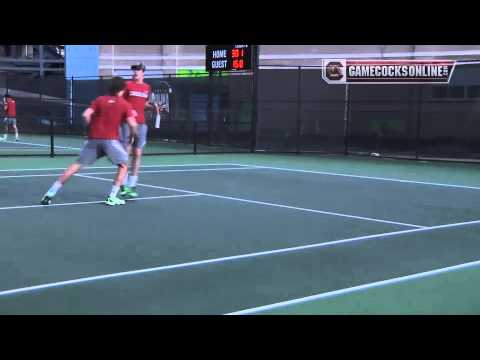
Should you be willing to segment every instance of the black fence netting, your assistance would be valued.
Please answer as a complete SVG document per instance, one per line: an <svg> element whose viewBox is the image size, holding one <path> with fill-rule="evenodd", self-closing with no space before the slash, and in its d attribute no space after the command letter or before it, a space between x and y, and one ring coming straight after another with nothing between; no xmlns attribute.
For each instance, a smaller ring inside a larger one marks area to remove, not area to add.
<svg viewBox="0 0 480 360"><path fill-rule="evenodd" d="M449 84L368 84L328 85L321 79L321 69L309 68L285 69L263 69L259 71L258 121L257 128L257 151L318 152L376 155L405 158L480 159L480 128L476 121L480 110L480 66L476 64L462 64L457 66Z"/></svg>
<svg viewBox="0 0 480 360"><path fill-rule="evenodd" d="M363 154L378 153L386 155L410 156L415 157L417 124L418 86L412 85L351 85L349 89L349 99L348 140L348 152L353 153Z"/></svg>
<svg viewBox="0 0 480 360"><path fill-rule="evenodd" d="M345 148L345 98L346 87L341 85L339 86L329 85L321 79L321 69L305 69L300 72L299 80L300 82L300 96L299 133L299 151L313 151L339 153L344 152Z"/></svg>
<svg viewBox="0 0 480 360"><path fill-rule="evenodd" d="M297 146L296 137L297 112L298 90L298 71L289 69L284 70L272 69L266 69L258 71L258 95L257 112L256 137L256 150L261 151L272 151L291 152L295 151Z"/></svg>
<svg viewBox="0 0 480 360"><path fill-rule="evenodd" d="M304 153L309 152L370 155L375 154L391 157L427 159L480 160L480 127L477 119L480 114L480 64L457 64L449 84L368 84L328 85L322 78L321 68L310 67L259 69L257 81L257 99L254 99L254 83L252 74L191 77L176 76L145 78L152 88L152 100L164 104L159 121L154 112L147 109L145 118L149 127L146 154L221 152L247 152L251 151ZM3 142L0 155L48 154L77 154L86 136L87 129L82 120L82 113L95 98L107 92L108 78L76 78L66 79L56 76L40 77L0 73L0 95L11 94L17 102L17 121L20 137L16 144ZM14 137L13 130L8 129L8 138Z"/></svg>

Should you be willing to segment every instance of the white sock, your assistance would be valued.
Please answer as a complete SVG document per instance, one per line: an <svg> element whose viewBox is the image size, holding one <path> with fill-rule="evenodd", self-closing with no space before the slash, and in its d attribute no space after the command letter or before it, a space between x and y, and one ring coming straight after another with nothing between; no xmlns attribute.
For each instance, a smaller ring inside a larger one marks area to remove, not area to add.
<svg viewBox="0 0 480 360"><path fill-rule="evenodd" d="M137 183L138 177L139 176L129 176L128 182L128 186L131 187L135 187Z"/></svg>
<svg viewBox="0 0 480 360"><path fill-rule="evenodd" d="M117 197L117 195L119 191L119 186L112 186L112 191L111 189L110 197Z"/></svg>
<svg viewBox="0 0 480 360"><path fill-rule="evenodd" d="M129 176L127 175L129 174L126 174L123 180L122 184L123 186L127 185Z"/></svg>
<svg viewBox="0 0 480 360"><path fill-rule="evenodd" d="M50 188L47 192L47 194L46 195L50 197L54 197L58 191L63 185L58 181L56 181Z"/></svg>

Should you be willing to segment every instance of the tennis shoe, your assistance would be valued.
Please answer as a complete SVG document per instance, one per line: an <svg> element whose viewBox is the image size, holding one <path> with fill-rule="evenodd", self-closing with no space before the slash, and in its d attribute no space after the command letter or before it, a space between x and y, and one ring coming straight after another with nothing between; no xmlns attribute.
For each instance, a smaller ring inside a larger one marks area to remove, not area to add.
<svg viewBox="0 0 480 360"><path fill-rule="evenodd" d="M129 188L131 187L125 186L124 187L122 191L121 189L120 196L122 196L124 198L129 199L138 197L138 193L136 192L135 187Z"/></svg>
<svg viewBox="0 0 480 360"><path fill-rule="evenodd" d="M125 201L116 197L109 196L106 200L105 203L110 206L123 205L125 204Z"/></svg>
<svg viewBox="0 0 480 360"><path fill-rule="evenodd" d="M41 205L50 205L52 200L52 197L48 196L49 195L44 195L44 196L41 201Z"/></svg>

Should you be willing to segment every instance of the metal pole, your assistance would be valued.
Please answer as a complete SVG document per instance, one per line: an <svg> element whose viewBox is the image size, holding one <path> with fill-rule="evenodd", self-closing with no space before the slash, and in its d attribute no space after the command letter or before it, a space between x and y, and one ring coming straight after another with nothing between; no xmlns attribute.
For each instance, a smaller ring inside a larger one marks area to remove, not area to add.
<svg viewBox="0 0 480 360"><path fill-rule="evenodd" d="M73 123L73 105L74 101L73 97L74 95L73 91L74 85L74 77L72 76L71 78L69 92L69 105L70 121L70 125L74 124Z"/></svg>
<svg viewBox="0 0 480 360"><path fill-rule="evenodd" d="M43 78L44 74L44 45L39 45L40 64L40 77Z"/></svg>
<svg viewBox="0 0 480 360"><path fill-rule="evenodd" d="M43 88L44 82L44 77L42 76L40 76L39 91L39 98L41 102L42 99Z"/></svg>
<svg viewBox="0 0 480 360"><path fill-rule="evenodd" d="M207 112L208 132L207 145L210 146L211 144L212 127L213 117L212 110L213 104L212 106L213 89L213 85L214 77L212 76L212 72L210 72L208 78L208 95Z"/></svg>
<svg viewBox="0 0 480 360"><path fill-rule="evenodd" d="M345 91L345 102L344 123L344 154L348 156L349 135L349 129L350 107L350 93L349 84L346 84Z"/></svg>
<svg viewBox="0 0 480 360"><path fill-rule="evenodd" d="M419 90L418 98L417 103L417 124L416 131L415 152L415 159L418 160L419 158L419 149L420 141L421 123L422 103L422 97L423 93L422 91L422 87L420 87Z"/></svg>
<svg viewBox="0 0 480 360"><path fill-rule="evenodd" d="M297 119L296 140L296 153L300 155L301 147L301 143L300 145L301 139L301 66L298 66L297 81Z"/></svg>
<svg viewBox="0 0 480 360"><path fill-rule="evenodd" d="M52 159L55 155L54 148L54 121L51 117L50 120L50 156Z"/></svg>
<svg viewBox="0 0 480 360"><path fill-rule="evenodd" d="M197 154L197 123L195 120L193 123L194 139L194 154Z"/></svg>
<svg viewBox="0 0 480 360"><path fill-rule="evenodd" d="M252 90L252 108L251 131L251 153L255 152L256 146L257 129L258 115L258 108L257 110L258 102L258 78L259 56L259 45L253 45L252 50L253 56L252 63L253 61Z"/></svg>

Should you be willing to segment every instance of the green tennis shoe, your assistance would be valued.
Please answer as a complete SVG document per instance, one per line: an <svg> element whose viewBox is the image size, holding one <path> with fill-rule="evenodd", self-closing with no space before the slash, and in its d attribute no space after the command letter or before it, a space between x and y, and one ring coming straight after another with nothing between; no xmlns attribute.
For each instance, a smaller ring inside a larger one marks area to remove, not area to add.
<svg viewBox="0 0 480 360"><path fill-rule="evenodd" d="M106 200L106 202L105 203L110 206L120 205L124 205L125 203L125 201L116 197L109 196Z"/></svg>
<svg viewBox="0 0 480 360"><path fill-rule="evenodd" d="M128 199L134 198L138 197L138 193L136 192L135 187L132 187L124 186L121 188L120 195L122 197Z"/></svg>

